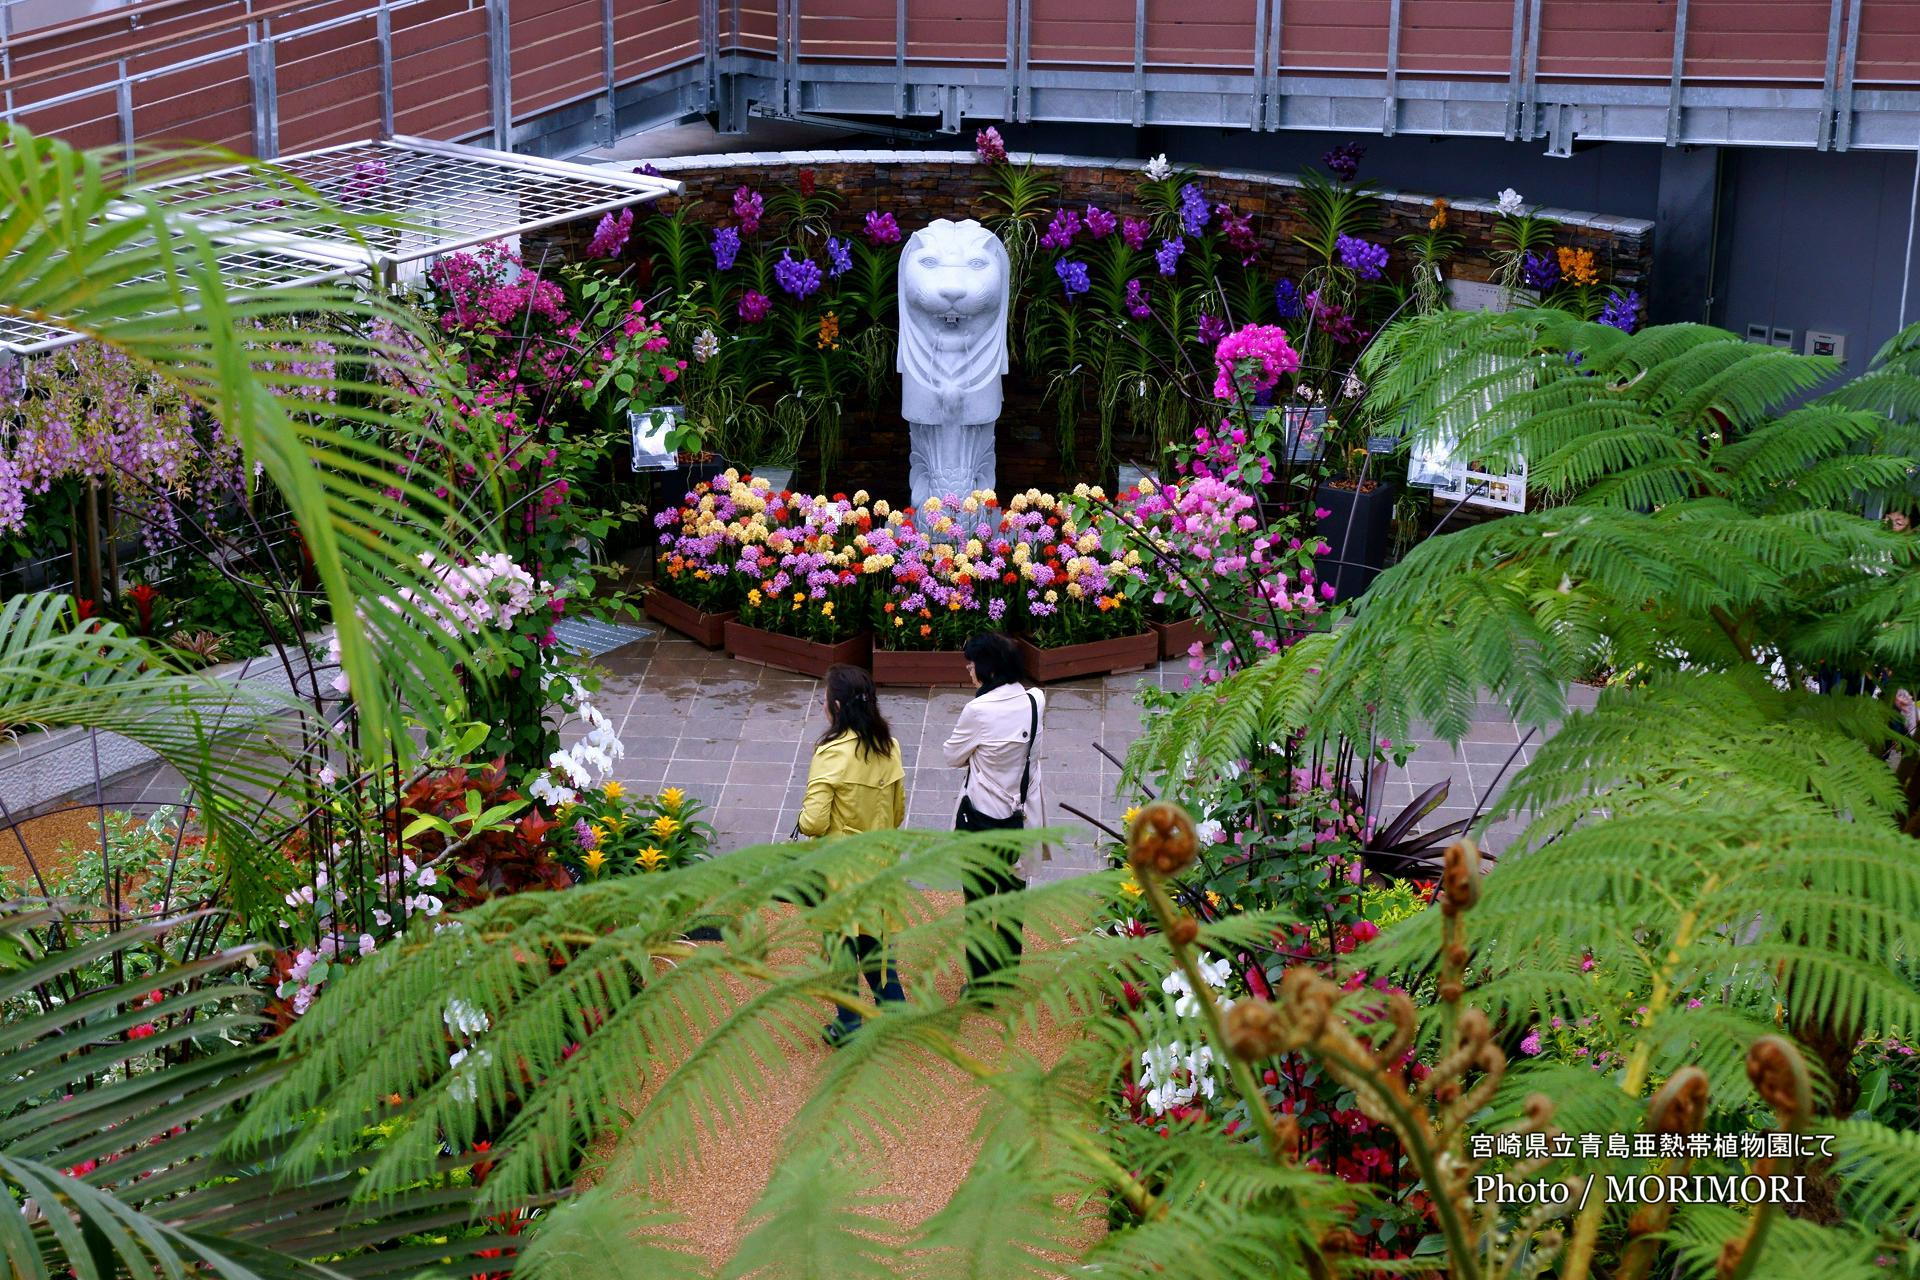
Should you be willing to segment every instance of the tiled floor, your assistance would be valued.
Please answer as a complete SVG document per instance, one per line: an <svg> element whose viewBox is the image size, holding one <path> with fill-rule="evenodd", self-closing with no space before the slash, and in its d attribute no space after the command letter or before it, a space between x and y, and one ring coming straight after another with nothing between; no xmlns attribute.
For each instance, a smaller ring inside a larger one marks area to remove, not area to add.
<svg viewBox="0 0 1920 1280"><path fill-rule="evenodd" d="M596 702L618 724L627 753L614 775L641 787L680 786L707 802L723 847L784 838L792 829L802 797L812 745L825 726L820 681L711 654L670 633L608 653L597 661L611 673ZM1125 805L1115 798L1119 770L1091 747L1096 741L1119 757L1140 732L1135 688L1164 679L1161 672L1143 672L1051 686L1041 757L1050 822L1077 822L1058 807L1066 803L1116 826ZM902 747L907 776L909 826L950 827L963 774L942 764L939 751L970 691L955 689L883 688L881 707ZM1055 850L1054 866L1062 874L1096 865L1091 842Z"/></svg>
<svg viewBox="0 0 1920 1280"><path fill-rule="evenodd" d="M742 662L703 649L669 632L614 650L597 660L608 674L596 702L620 730L627 751L614 776L639 787L680 786L706 804L722 850L785 837L798 815L812 743L825 726L819 681ZM1091 746L1095 742L1120 757L1141 730L1136 691L1144 682L1177 686L1187 673L1182 662L1151 671L1051 685L1042 755L1050 822L1078 826L1089 838L1055 848L1046 876L1065 876L1099 866L1091 831L1060 807L1069 804L1118 828L1120 813L1139 797L1118 797L1118 769ZM1483 704L1482 717L1457 747L1418 738L1407 766L1388 775L1382 811L1390 818L1433 782L1449 780L1448 801L1425 821L1428 827L1466 817L1533 754L1502 709ZM907 767L909 826L949 828L958 797L962 773L944 766L938 752L969 692L957 689L885 689L881 703L900 742ZM156 765L110 780L102 790L105 803L170 803L179 797L180 778L172 769ZM1491 830L1485 843L1501 852L1518 825L1509 821ZM90 785L78 799L92 802Z"/></svg>
<svg viewBox="0 0 1920 1280"><path fill-rule="evenodd" d="M811 744L825 726L819 681L737 661L668 634L605 654L598 662L611 673L597 702L618 723L627 753L615 775L641 787L680 786L707 802L723 848L785 837L792 827L802 798ZM1091 747L1096 742L1120 757L1141 731L1136 689L1144 683L1176 685L1186 674L1183 662L1152 671L1050 685L1042 758L1051 822L1082 826L1060 808L1067 803L1117 828L1122 810L1137 798L1117 796L1118 769ZM1431 826L1470 816L1478 799L1532 755L1511 722L1498 708L1489 707L1459 747L1421 740L1405 769L1388 776L1384 812L1395 815L1432 782L1451 780L1447 803L1426 821ZM938 752L968 694L965 690L883 689L881 705L902 745L907 771L909 826L950 827L962 774L943 765ZM1055 849L1049 873L1062 876L1100 865L1091 838ZM1497 849L1512 832L1505 823L1488 842Z"/></svg>

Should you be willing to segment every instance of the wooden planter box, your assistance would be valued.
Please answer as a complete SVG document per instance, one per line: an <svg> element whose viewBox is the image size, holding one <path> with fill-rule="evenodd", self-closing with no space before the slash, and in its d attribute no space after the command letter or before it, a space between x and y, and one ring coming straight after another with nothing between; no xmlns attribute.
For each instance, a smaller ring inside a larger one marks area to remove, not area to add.
<svg viewBox="0 0 1920 1280"><path fill-rule="evenodd" d="M728 653L739 659L815 677L824 676L829 667L843 663L865 667L869 664L872 650L871 632L864 632L834 644L825 644L779 634L730 620L725 623L725 646Z"/></svg>
<svg viewBox="0 0 1920 1280"><path fill-rule="evenodd" d="M719 648L724 642L724 627L735 615L732 610L716 613L704 613L694 606L656 588L648 592L644 599L644 610L646 615L708 648Z"/></svg>
<svg viewBox="0 0 1920 1280"><path fill-rule="evenodd" d="M1040 648L1024 637L1016 638L1026 672L1033 681L1040 683L1147 668L1159 661L1161 639L1149 630L1141 634L1054 648Z"/></svg>
<svg viewBox="0 0 1920 1280"><path fill-rule="evenodd" d="M1169 622L1150 621L1149 625L1159 642L1159 658L1164 659L1185 658L1194 642L1207 643L1213 639L1212 633L1195 617Z"/></svg>
<svg viewBox="0 0 1920 1280"><path fill-rule="evenodd" d="M968 676L963 652L944 650L915 651L911 650L892 651L876 647L872 654L872 672L876 683L884 685L951 686L970 687L972 683Z"/></svg>

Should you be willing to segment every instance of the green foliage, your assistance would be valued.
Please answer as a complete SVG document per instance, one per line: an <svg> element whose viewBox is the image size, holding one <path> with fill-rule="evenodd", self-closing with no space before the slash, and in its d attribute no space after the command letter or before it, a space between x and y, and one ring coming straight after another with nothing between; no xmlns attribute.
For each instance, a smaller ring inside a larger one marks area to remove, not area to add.
<svg viewBox="0 0 1920 1280"><path fill-rule="evenodd" d="M223 1280L466 1277L474 1273L478 1252L510 1243L506 1238L466 1232L468 1192L448 1190L457 1161L434 1161L417 1186L375 1205L356 1197L358 1164L351 1142L305 1165L297 1185L288 1183L281 1154L294 1128L266 1132L245 1161L222 1152L246 1108L285 1073L272 1050L247 1043L253 1020L218 1008L232 988L209 981L248 956L242 948L63 1001L45 999L82 969L158 942L182 917L133 926L84 945L42 953L35 939L62 919L58 908L15 905L0 916L0 930L25 962L7 966L0 993L11 1012L0 1030L0 1057L8 1064L8 1085L0 1091L0 1184L6 1192L0 1247L12 1275L28 1280L214 1275Z"/></svg>
<svg viewBox="0 0 1920 1280"><path fill-rule="evenodd" d="M1527 458L1530 480L1561 504L1478 526L1419 546L1380 578L1333 673L1343 695L1378 700L1394 729L1421 715L1449 734L1462 732L1481 688L1507 699L1529 724L1556 719L1565 688L1603 647L1614 669L1649 672L1780 664L1794 681L1820 670L1908 669L1920 653L1920 588L1913 543L1849 508L1859 495L1893 494L1906 484L1909 457L1869 451L1888 436L1886 423L1839 392L1772 416L1775 407L1815 387L1835 369L1830 361L1742 343L1730 334L1697 326L1661 326L1628 335L1553 310L1503 315L1445 314L1408 321L1381 338L1365 364L1376 394L1409 410L1419 437L1451 436L1467 457ZM1366 684L1358 654L1370 671L1393 674L1394 696Z"/></svg>
<svg viewBox="0 0 1920 1280"><path fill-rule="evenodd" d="M67 329L122 353L138 368L171 385L219 423L284 499L301 530L340 628L343 665L357 688L394 688L415 705L450 705L461 698L453 669L486 648L486 637L459 636L431 646L418 641L416 607L356 611L358 601L385 596L404 601L430 592L431 578L416 557L444 535L477 547L489 544L479 525L498 505L488 485L443 497L367 429L415 419L417 443L432 441L463 461L468 455L458 439L437 437L424 410L450 394L437 369L424 370L425 384L372 403L374 362L407 362L407 340L424 338L414 317L383 297L358 297L353 281L229 293L219 270L223 248L212 236L231 194L190 195L156 184L153 174L219 163L249 165L247 202L280 211L262 230L291 235L319 226L349 227L364 235L391 234L396 222L347 214L271 166L203 152L143 153L135 179L122 180L126 158L121 151L83 152L13 125L0 152L0 241L11 249L0 272L0 312ZM333 375L289 384L284 371L294 361L322 362L321 342L332 348ZM389 729L390 708L375 704L365 711L370 730ZM325 332L301 323L315 314L338 316L345 322ZM310 412L317 391L336 401L325 419Z"/></svg>

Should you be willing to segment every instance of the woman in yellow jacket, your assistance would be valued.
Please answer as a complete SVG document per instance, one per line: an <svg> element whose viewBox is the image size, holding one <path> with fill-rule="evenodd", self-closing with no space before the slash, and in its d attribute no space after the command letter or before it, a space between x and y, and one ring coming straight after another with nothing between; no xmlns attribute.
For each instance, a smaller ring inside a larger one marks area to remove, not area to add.
<svg viewBox="0 0 1920 1280"><path fill-rule="evenodd" d="M860 668L838 664L827 671L825 711L829 726L813 752L797 833L810 837L833 836L901 827L905 818L904 776L900 748L878 706L877 691L870 675ZM846 953L857 973L864 975L876 1001L896 1001L905 999L896 969L888 962L883 941L854 925L834 942ZM824 1034L836 1046L861 1025L861 1017L842 1007ZM848 887L842 882L829 885L834 890Z"/></svg>

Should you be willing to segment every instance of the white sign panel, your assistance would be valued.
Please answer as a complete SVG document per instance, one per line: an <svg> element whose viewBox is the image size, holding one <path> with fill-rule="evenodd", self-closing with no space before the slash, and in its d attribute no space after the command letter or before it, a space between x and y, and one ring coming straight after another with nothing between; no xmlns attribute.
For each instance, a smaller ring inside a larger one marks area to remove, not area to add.
<svg viewBox="0 0 1920 1280"><path fill-rule="evenodd" d="M632 469L636 471L655 471L672 469L677 463L677 452L668 446L667 438L679 421L679 406L661 406L647 412L630 412L628 416L632 445Z"/></svg>

